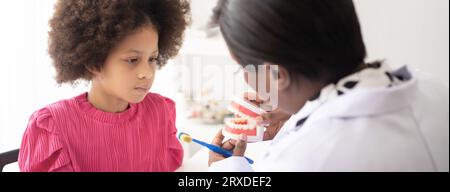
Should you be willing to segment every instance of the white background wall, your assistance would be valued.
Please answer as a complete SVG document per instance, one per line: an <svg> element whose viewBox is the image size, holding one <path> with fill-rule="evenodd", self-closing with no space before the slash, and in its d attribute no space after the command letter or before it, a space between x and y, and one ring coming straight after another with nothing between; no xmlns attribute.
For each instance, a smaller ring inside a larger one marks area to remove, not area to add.
<svg viewBox="0 0 450 192"><path fill-rule="evenodd" d="M0 1L0 93L0 152L5 151L19 147L22 135L32 112L46 105L62 99L72 97L86 90L87 86L80 86L75 89L69 86L58 87L53 80L54 72L47 54L47 20L51 16L53 0L15 0L13 1ZM369 60L376 59L385 59L393 65L409 64L424 71L430 72L448 86L449 78L449 0L355 0L369 53ZM212 11L208 10L214 5L214 0L193 0L194 20L197 27L206 21ZM163 84L173 76L173 67L167 67L162 70L156 80L153 91L171 95L172 90Z"/></svg>
<svg viewBox="0 0 450 192"><path fill-rule="evenodd" d="M449 80L449 0L354 0L362 25L364 36L369 55L369 60L378 59L387 59L387 62L396 66L408 64L418 69L432 73L437 78L438 78L448 86Z"/></svg>

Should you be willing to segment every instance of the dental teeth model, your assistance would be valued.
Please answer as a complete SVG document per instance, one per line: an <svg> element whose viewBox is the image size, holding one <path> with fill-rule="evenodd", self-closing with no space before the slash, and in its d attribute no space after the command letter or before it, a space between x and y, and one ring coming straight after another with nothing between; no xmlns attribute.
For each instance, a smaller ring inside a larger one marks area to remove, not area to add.
<svg viewBox="0 0 450 192"><path fill-rule="evenodd" d="M265 127L257 125L256 118L265 112L265 111L259 108L255 105L251 103L239 98L234 98L228 108L228 110L232 112L235 116L234 118L225 118L225 126L222 132L224 136L230 138L235 139L239 139L240 134L246 134L248 139L246 140L249 142L255 142L262 141Z"/></svg>

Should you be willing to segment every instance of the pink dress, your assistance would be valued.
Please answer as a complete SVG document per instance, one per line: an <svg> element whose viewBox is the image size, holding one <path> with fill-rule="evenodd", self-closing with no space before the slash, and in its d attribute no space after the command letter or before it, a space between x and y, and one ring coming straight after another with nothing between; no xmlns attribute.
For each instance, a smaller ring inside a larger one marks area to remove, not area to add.
<svg viewBox="0 0 450 192"><path fill-rule="evenodd" d="M175 103L171 100L157 94L149 93L140 104L131 104L129 109L121 113L107 113L94 108L87 100L87 92L77 97L52 104L34 113L31 117L23 138L18 161L21 171L43 172L52 171L99 172L163 172L174 171L181 166L183 155L182 147L176 137L175 117Z"/></svg>

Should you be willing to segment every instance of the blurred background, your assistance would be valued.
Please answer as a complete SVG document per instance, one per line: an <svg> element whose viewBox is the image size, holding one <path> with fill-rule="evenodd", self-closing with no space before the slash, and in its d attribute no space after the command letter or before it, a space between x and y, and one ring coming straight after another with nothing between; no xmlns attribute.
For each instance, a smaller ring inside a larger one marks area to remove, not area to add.
<svg viewBox="0 0 450 192"><path fill-rule="evenodd" d="M58 87L54 80L55 73L47 53L47 45L48 19L52 16L54 0L15 0L0 2L0 57L1 61L0 78L0 153L6 151L18 148L29 118L33 112L47 105L63 99L70 98L88 90L88 83L82 83L75 87L66 85ZM248 89L244 85L242 73L232 60L218 30L205 28L217 0L192 0L193 23L186 33L185 42L178 57L172 60L168 65L158 72L152 91L174 99L177 104L177 126L179 130L185 131L201 140L210 141L213 135L221 126L222 119L229 114L226 109L230 97ZM361 21L365 40L369 55L368 60L384 59L394 67L407 64L418 70L426 72L433 76L448 87L449 77L449 0L354 0ZM199 149L194 146L185 146L187 159Z"/></svg>

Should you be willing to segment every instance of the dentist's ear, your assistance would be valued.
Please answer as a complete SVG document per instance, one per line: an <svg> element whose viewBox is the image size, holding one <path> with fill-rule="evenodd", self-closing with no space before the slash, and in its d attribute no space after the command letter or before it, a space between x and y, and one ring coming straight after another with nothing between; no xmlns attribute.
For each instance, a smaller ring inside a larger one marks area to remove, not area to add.
<svg viewBox="0 0 450 192"><path fill-rule="evenodd" d="M278 89L280 90L284 90L288 89L291 84L291 80L292 80L289 73L286 68L280 65L278 67Z"/></svg>

